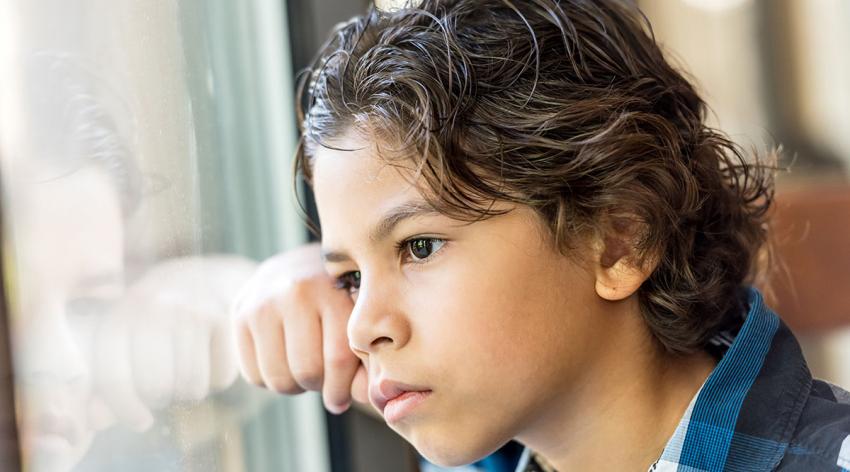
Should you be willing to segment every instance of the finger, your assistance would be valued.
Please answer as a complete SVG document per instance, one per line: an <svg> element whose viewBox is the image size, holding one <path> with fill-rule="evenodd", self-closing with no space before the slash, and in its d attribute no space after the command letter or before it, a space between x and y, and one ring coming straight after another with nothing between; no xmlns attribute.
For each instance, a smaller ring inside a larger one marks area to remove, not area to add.
<svg viewBox="0 0 850 472"><path fill-rule="evenodd" d="M292 376L299 385L306 390L321 391L324 376L322 326L320 315L316 309L299 309L299 307L289 307L284 315L284 328L286 352Z"/></svg>
<svg viewBox="0 0 850 472"><path fill-rule="evenodd" d="M174 352L172 342L172 332L164 316L144 316L140 313L136 313L132 318L138 321L134 323L131 345L131 358L133 375L136 387L142 400L154 408L163 408L171 402L175 383Z"/></svg>
<svg viewBox="0 0 850 472"><path fill-rule="evenodd" d="M197 401L205 398L210 394L211 371L210 359L211 339L211 330L208 324L204 324L202 329L194 331L195 335L194 350L191 357L194 361L195 382L189 398ZM189 366L190 370L194 367Z"/></svg>
<svg viewBox="0 0 850 472"><path fill-rule="evenodd" d="M351 386L351 395L354 400L362 404L370 404L368 393L368 373L365 365L361 363L358 367Z"/></svg>
<svg viewBox="0 0 850 472"><path fill-rule="evenodd" d="M234 343L237 349L239 369L241 374L246 381L252 384L265 387L258 364L256 348L251 331L248 325L241 321L236 321L233 325L233 331Z"/></svg>
<svg viewBox="0 0 850 472"><path fill-rule="evenodd" d="M294 379L289 367L282 320L267 305L262 308L254 319L251 331L256 348L257 362L263 383L266 387L279 393L295 394L305 391Z"/></svg>
<svg viewBox="0 0 850 472"><path fill-rule="evenodd" d="M175 354L174 361L176 377L179 381L175 383L175 397L179 400L199 400L205 397L209 389L209 347L208 343L209 335L204 323L198 322L199 318L189 313L176 314L177 319L173 326L174 334L173 338L174 342L173 348Z"/></svg>
<svg viewBox="0 0 850 472"><path fill-rule="evenodd" d="M98 331L96 342L98 346L95 357L95 384L97 391L111 411L117 416L118 420L126 424L132 429L139 431L147 430L153 424L153 416L136 393L129 355L130 347L127 333L128 329L124 319L118 315L112 315Z"/></svg>
<svg viewBox="0 0 850 472"><path fill-rule="evenodd" d="M337 304L330 310L324 313L321 320L324 368L324 380L322 388L322 393L325 406L329 411L339 414L345 411L350 404L352 383L360 363L359 358L351 351L346 331L346 327L351 304L349 299L347 303Z"/></svg>
<svg viewBox="0 0 850 472"><path fill-rule="evenodd" d="M95 431L101 431L113 425L116 421L116 417L103 400L96 395L90 399L88 406L88 416L89 426Z"/></svg>
<svg viewBox="0 0 850 472"><path fill-rule="evenodd" d="M231 332L233 324L225 322L217 322L213 328L210 340L210 353L209 357L210 367L210 388L216 391L224 389L233 384L240 371L237 359L236 351L237 349L233 342L235 337Z"/></svg>

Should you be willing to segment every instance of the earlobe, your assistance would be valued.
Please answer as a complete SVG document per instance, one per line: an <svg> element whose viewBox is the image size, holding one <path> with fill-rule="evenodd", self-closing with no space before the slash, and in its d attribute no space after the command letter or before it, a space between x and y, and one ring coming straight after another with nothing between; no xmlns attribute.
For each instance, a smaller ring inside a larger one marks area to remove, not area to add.
<svg viewBox="0 0 850 472"><path fill-rule="evenodd" d="M611 301L618 301L624 299L635 293L646 278L643 273L625 262L624 259L620 259L614 266L607 268L597 267L597 274L595 288L598 295L602 298Z"/></svg>
<svg viewBox="0 0 850 472"><path fill-rule="evenodd" d="M655 262L647 260L642 266L637 266L633 261L631 247L622 239L607 237L604 242L596 244L595 289L598 295L605 300L614 301L623 300L636 292L641 285L651 274L655 267Z"/></svg>

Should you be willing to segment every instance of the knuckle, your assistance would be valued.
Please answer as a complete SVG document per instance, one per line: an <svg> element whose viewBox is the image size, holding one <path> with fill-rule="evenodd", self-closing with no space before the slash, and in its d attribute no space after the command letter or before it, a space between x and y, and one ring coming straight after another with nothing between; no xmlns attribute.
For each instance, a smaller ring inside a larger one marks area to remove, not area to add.
<svg viewBox="0 0 850 472"><path fill-rule="evenodd" d="M262 303L257 304L245 314L245 322L257 332L261 331L261 327L277 322L280 317L276 306L271 300L267 299Z"/></svg>
<svg viewBox="0 0 850 472"><path fill-rule="evenodd" d="M261 376L254 373L245 369L245 368L240 366L239 373L244 380L248 383L256 386L265 387L264 382Z"/></svg>
<svg viewBox="0 0 850 472"><path fill-rule="evenodd" d="M255 297L250 300L246 300L239 306L235 307L233 317L238 326L249 328L255 327L259 324L271 321L279 317L278 310L278 300L272 295L265 297Z"/></svg>
<svg viewBox="0 0 850 472"><path fill-rule="evenodd" d="M231 318L236 327L249 327L250 325L249 320L254 310L246 303L242 303L236 304L232 307L232 314Z"/></svg>
<svg viewBox="0 0 850 472"><path fill-rule="evenodd" d="M342 370L347 368L352 365L355 358L349 351L344 351L340 352L335 352L329 355L327 359L327 364L329 369L338 370Z"/></svg>
<svg viewBox="0 0 850 472"><path fill-rule="evenodd" d="M171 392L165 386L159 386L155 387L151 387L140 391L140 395L145 402L147 404L157 408L163 407L171 401L172 397Z"/></svg>
<svg viewBox="0 0 850 472"><path fill-rule="evenodd" d="M288 287L287 294L296 301L308 300L312 298L312 284L310 280L303 278L291 282Z"/></svg>
<svg viewBox="0 0 850 472"><path fill-rule="evenodd" d="M265 384L269 389L282 394L294 394L299 393L303 390L293 379L288 376L276 375L267 377Z"/></svg>
<svg viewBox="0 0 850 472"><path fill-rule="evenodd" d="M323 382L323 374L322 369L311 366L313 367L301 368L293 371L293 376L298 384L304 388L310 390L320 390Z"/></svg>
<svg viewBox="0 0 850 472"><path fill-rule="evenodd" d="M249 294L247 290L247 286L243 286L234 296L231 301L229 307L230 312L233 318L238 318L243 311L247 300L249 298Z"/></svg>

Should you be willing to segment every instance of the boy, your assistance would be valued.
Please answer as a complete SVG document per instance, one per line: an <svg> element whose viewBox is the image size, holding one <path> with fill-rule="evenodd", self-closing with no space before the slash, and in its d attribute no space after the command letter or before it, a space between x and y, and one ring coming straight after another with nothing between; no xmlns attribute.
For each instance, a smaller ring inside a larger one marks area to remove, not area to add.
<svg viewBox="0 0 850 472"><path fill-rule="evenodd" d="M309 317L302 309L329 279L307 269L287 286L247 290L236 308L242 370L248 380L282 392L321 389L332 412L347 409L348 396L369 401L392 427L432 463L450 467L479 460L513 439L527 446L517 470L839 470L850 467L850 409L847 392L811 377L793 336L751 285L767 240L767 214L772 198L772 166L747 162L736 145L704 124L705 105L690 83L664 60L641 13L621 1L490 0L426 0L417 6L390 12L371 11L337 28L312 71L303 109L303 139L296 162L314 189L320 218L324 269L343 293L315 302ZM260 280L272 281L280 267L268 263ZM356 357L343 355L345 343Z"/></svg>

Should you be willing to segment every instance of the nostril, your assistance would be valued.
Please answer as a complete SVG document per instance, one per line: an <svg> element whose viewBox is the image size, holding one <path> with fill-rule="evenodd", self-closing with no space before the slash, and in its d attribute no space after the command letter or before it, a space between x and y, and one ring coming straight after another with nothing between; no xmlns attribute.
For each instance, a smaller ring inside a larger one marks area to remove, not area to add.
<svg viewBox="0 0 850 472"><path fill-rule="evenodd" d="M393 343L393 342L392 338L385 336L381 336L373 341L371 345L376 346L385 343Z"/></svg>

